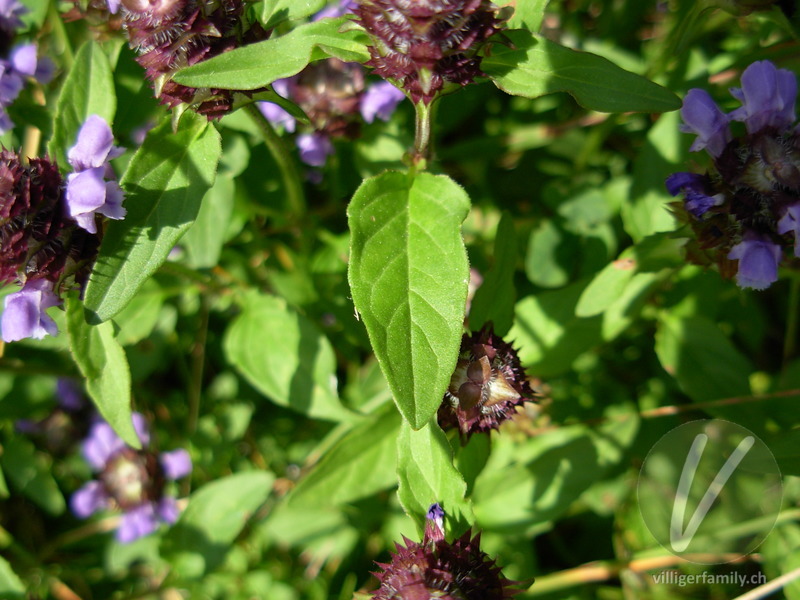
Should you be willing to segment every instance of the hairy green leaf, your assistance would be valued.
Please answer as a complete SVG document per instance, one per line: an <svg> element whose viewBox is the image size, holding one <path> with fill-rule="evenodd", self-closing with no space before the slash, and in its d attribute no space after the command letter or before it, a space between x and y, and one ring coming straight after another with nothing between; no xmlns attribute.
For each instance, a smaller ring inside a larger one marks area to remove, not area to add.
<svg viewBox="0 0 800 600"><path fill-rule="evenodd" d="M397 452L399 489L398 496L407 514L420 525L424 524L425 516L430 505L439 502L447 515L450 535L458 535L474 522L471 504L465 497L467 485L463 477L453 464L453 452L445 434L434 420L422 429L415 431L405 422L402 426L398 440Z"/></svg>
<svg viewBox="0 0 800 600"><path fill-rule="evenodd" d="M110 221L86 290L85 305L92 323L102 322L121 312L145 281L161 266L176 243L197 217L203 195L212 186L221 151L219 135L203 116L187 113L181 119L177 132L172 132L169 119L151 131L131 161L121 182L126 194L125 206L129 214L121 221Z"/></svg>
<svg viewBox="0 0 800 600"><path fill-rule="evenodd" d="M355 193L348 210L351 238L349 278L354 303L365 324L374 350L400 411L415 430L423 427L437 410L454 369L460 344L469 275L467 257L459 229L469 209L469 199L463 190L449 178L425 173L414 175L398 172L386 172L363 183Z"/></svg>
<svg viewBox="0 0 800 600"><path fill-rule="evenodd" d="M393 487L396 483L395 467L396 463L397 441L401 420L399 414L390 403L386 407L341 438L300 482L289 498L293 506L324 507L344 504L367 497L379 491Z"/></svg>
<svg viewBox="0 0 800 600"><path fill-rule="evenodd" d="M366 48L367 36L363 30L355 28L340 31L349 20L343 17L336 19L326 19L298 26L285 35L235 49L177 72L173 77L175 81L187 86L247 90L261 88L279 79L295 75L311 62L331 56L350 62L364 62L370 58Z"/></svg>
<svg viewBox="0 0 800 600"><path fill-rule="evenodd" d="M79 129L88 116L95 114L104 118L110 125L114 118L116 107L116 98L112 70L107 57L99 44L89 41L83 44L75 57L75 61L62 87L56 107L56 114L53 127L53 134L48 146L48 152L64 169L67 165L67 150L75 144Z"/></svg>
<svg viewBox="0 0 800 600"><path fill-rule="evenodd" d="M85 321L82 303L75 296L67 300L67 330L72 354L82 374L86 379L86 389L102 416L128 445L137 448L142 447L131 421L131 382L130 371L125 351L115 338L113 322L106 322L96 326L91 326Z"/></svg>
<svg viewBox="0 0 800 600"><path fill-rule="evenodd" d="M224 340L224 350L227 358L253 386L276 403L315 418L334 420L351 420L354 416L342 406L337 396L336 359L329 341L310 321L287 306L283 300L273 296L253 294L247 298L243 311L228 328Z"/></svg>
<svg viewBox="0 0 800 600"><path fill-rule="evenodd" d="M476 330L489 320L494 323L494 331L502 337L507 333L513 323L516 292L513 281L517 258L517 242L512 219L508 213L504 213L498 226L495 238L494 263L485 276L483 283L476 292L470 309L469 318L470 329Z"/></svg>
<svg viewBox="0 0 800 600"><path fill-rule="evenodd" d="M493 44L491 55L482 60L481 67L494 81L499 88L510 94L533 98L556 92L568 92L582 107L602 112L663 112L677 110L681 105L680 99L670 91L636 74L623 70L606 59L594 54L572 50L524 30L505 31L512 43L508 46Z"/></svg>
<svg viewBox="0 0 800 600"><path fill-rule="evenodd" d="M325 6L327 0L262 0L259 19L266 30L272 28L279 23L288 20L294 20L303 18L313 14Z"/></svg>
<svg viewBox="0 0 800 600"><path fill-rule="evenodd" d="M220 565L235 539L259 506L265 502L272 488L274 477L271 473L256 471L227 476L207 484L191 495L188 506L162 542L162 554L170 556L179 573L185 577L198 577Z"/></svg>

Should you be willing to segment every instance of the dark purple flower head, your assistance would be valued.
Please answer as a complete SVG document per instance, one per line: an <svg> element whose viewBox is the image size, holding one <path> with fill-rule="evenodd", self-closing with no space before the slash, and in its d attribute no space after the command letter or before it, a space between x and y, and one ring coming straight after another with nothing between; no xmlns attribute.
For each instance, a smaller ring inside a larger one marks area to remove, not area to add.
<svg viewBox="0 0 800 600"><path fill-rule="evenodd" d="M682 130L699 134L691 150L706 149L713 161L707 174L675 173L666 180L667 189L674 195L683 194L684 204L675 206L678 216L690 224L696 236L687 246L689 259L700 264L717 263L724 276L735 274L740 287L764 289L777 280L778 267L787 248L793 247L795 255L800 256L799 230L795 222L796 207L800 205L800 131L795 126L796 77L790 71L776 68L770 61L759 61L750 65L742 74L742 89L735 88L730 91L743 104L726 117L703 90L692 90L687 94L682 115L687 124ZM732 136L729 124L738 121L745 122L746 135Z"/></svg>
<svg viewBox="0 0 800 600"><path fill-rule="evenodd" d="M421 544L404 538L404 545L397 544L390 563L377 563L382 571L374 573L381 585L372 595L372 600L502 600L510 598L520 591L510 588L516 583L503 577L500 569L490 557L480 549L480 533L473 536L469 530L452 542L446 541L441 524L444 513L439 505L435 503L428 512L428 525Z"/></svg>
<svg viewBox="0 0 800 600"><path fill-rule="evenodd" d="M359 22L372 37L373 45L369 47L371 58L367 64L373 67L377 75L395 82L410 95L412 101L430 103L439 93L447 82L465 86L481 74L479 50L487 39L497 32L501 25L498 10L489 0L419 0L412 2L405 0L362 0L354 10Z"/></svg>
<svg viewBox="0 0 800 600"><path fill-rule="evenodd" d="M491 324L487 324L480 331L463 335L459 358L438 414L438 422L443 429L457 428L463 436L467 437L476 432L487 432L498 427L502 422L511 418L516 414L516 407L527 401L533 401L535 396L513 347L494 334Z"/></svg>
<svg viewBox="0 0 800 600"><path fill-rule="evenodd" d="M98 422L93 425L83 445L83 455L98 475L98 479L87 483L73 494L70 503L73 511L79 518L86 518L98 511L110 508L118 508L124 513L117 531L117 540L126 543L153 532L160 522L172 523L179 517L175 499L164 494L166 480L177 480L190 474L192 466L188 452L182 449L159 454L147 449L150 437L144 418L136 412L133 416L134 427L145 449L137 451L127 446L106 422Z"/></svg>
<svg viewBox="0 0 800 600"><path fill-rule="evenodd" d="M138 62L146 71L146 75L151 81L161 102L171 107L185 103L210 119L219 118L232 110L236 90L200 89L184 86L172 81L171 76L177 69L198 63L241 46L268 38L268 33L256 22L250 23L246 14L246 3L242 0L120 0L130 44L139 54ZM260 90L237 92L249 95Z"/></svg>
<svg viewBox="0 0 800 600"><path fill-rule="evenodd" d="M19 281L23 283L28 280L44 279L55 285L60 282L72 250L71 224L65 220L61 176L56 165L48 159L32 158L26 166L22 164L17 154L5 150L0 152L0 283L5 284Z"/></svg>

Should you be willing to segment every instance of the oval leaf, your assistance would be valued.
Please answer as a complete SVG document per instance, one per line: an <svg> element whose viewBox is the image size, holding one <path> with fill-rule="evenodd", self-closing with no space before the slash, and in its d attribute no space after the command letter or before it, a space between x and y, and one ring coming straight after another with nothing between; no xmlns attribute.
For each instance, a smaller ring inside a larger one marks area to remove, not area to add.
<svg viewBox="0 0 800 600"><path fill-rule="evenodd" d="M127 444L135 448L140 448L141 444L133 427L131 415L131 384L130 371L125 351L115 338L113 323L107 322L94 327L85 322L83 305L76 297L70 297L66 303L67 321L67 329L71 352L81 373L86 379L86 389L102 416Z"/></svg>
<svg viewBox="0 0 800 600"><path fill-rule="evenodd" d="M221 151L219 135L206 119L193 113L184 113L176 133L171 130L169 119L149 133L144 143L134 156L120 183L126 192L125 206L128 212L124 220L109 222L85 295L85 305L92 323L103 322L120 312L133 297L144 282L158 269L181 236L191 225L197 216L203 196L213 183Z"/></svg>
<svg viewBox="0 0 800 600"><path fill-rule="evenodd" d="M231 475L205 485L191 496L187 508L162 541L162 554L171 555L181 574L186 577L197 577L221 564L231 545L252 515L267 498L272 488L274 477L270 472L249 472Z"/></svg>
<svg viewBox="0 0 800 600"><path fill-rule="evenodd" d="M397 441L401 420L399 414L390 403L387 408L373 416L340 439L309 473L300 482L289 498L293 507L326 507L344 504L370 496L379 491L393 487L396 483L395 468L396 463Z"/></svg>
<svg viewBox="0 0 800 600"><path fill-rule="evenodd" d="M465 497L467 485L462 475L453 465L453 452L445 434L434 421L420 431L414 431L404 422L398 440L397 458L399 487L398 496L407 514L419 525L423 526L426 513L430 505L436 502L441 504L446 513L450 527L449 535L459 535L474 523L471 504Z"/></svg>
<svg viewBox="0 0 800 600"><path fill-rule="evenodd" d="M99 44L89 41L82 46L75 57L75 61L62 87L57 104L52 137L48 146L48 152L64 168L67 164L66 155L68 148L75 144L78 131L87 117L93 114L101 116L111 125L116 111L116 98L112 70L107 57Z"/></svg>
<svg viewBox="0 0 800 600"><path fill-rule="evenodd" d="M173 77L175 81L184 85L201 88L207 87L242 90L250 90L263 87L276 80L297 74L310 62L331 56L352 62L366 62L370 57L365 45L368 39L364 30L353 28L339 32L343 25L349 21L345 17L337 19L325 19L299 26L285 35L235 49L177 72Z"/></svg>
<svg viewBox="0 0 800 600"><path fill-rule="evenodd" d="M227 358L248 382L278 405L285 406L311 417L339 421L352 419L353 415L342 406L338 398L335 372L336 364L334 352L327 338L319 332L312 322L288 307L284 301L272 296L255 294L248 297L243 311L229 327L224 340L224 350Z"/></svg>
<svg viewBox="0 0 800 600"><path fill-rule="evenodd" d="M424 173L413 175L397 172L388 172L365 181L355 193L348 210L351 239L349 278L354 303L365 324L374 350L400 411L416 430L423 427L437 410L455 367L461 338L469 275L468 261L459 229L470 207L469 199L463 189L447 177Z"/></svg>
<svg viewBox="0 0 800 600"><path fill-rule="evenodd" d="M498 87L509 94L532 98L556 92L568 92L582 107L602 112L666 112L681 108L681 100L670 91L640 76L620 68L606 59L594 54L572 50L524 30L513 30L504 32L512 42L511 46L493 45L491 54L482 60L481 67L494 81Z"/></svg>
<svg viewBox="0 0 800 600"><path fill-rule="evenodd" d="M494 331L501 336L505 335L513 324L516 290L513 282L517 259L517 242L512 217L507 213L503 213L497 229L494 248L494 264L487 272L482 284L475 293L469 315L470 329L476 330L490 320L494 325Z"/></svg>

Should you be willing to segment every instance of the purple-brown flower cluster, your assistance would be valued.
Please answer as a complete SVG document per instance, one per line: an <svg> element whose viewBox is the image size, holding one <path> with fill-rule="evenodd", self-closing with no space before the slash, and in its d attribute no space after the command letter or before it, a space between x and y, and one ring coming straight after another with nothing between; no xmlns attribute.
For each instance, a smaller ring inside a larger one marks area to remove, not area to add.
<svg viewBox="0 0 800 600"><path fill-rule="evenodd" d="M500 29L502 21L498 16L498 9L488 0L362 0L354 10L359 22L371 36L373 43L369 48L371 57L367 64L373 67L376 74L394 82L408 93L413 102L429 104L448 83L465 86L482 74L480 67L481 58L478 53L484 43Z"/></svg>
<svg viewBox="0 0 800 600"><path fill-rule="evenodd" d="M123 193L116 182L108 161L122 150L112 145L113 135L107 123L97 115L91 115L79 131L77 142L69 152L69 160L76 172L69 175L66 184L55 163L48 158L32 158L25 164L15 152L0 150L0 286L15 282L22 285L22 289L6 296L1 324L3 341L10 342L30 337L39 338L57 333L56 324L46 313L47 309L60 304L59 295L73 287L81 288L86 282L97 254L101 237L97 227L97 216L101 214L114 219L122 218L126 212L121 205Z"/></svg>
<svg viewBox="0 0 800 600"><path fill-rule="evenodd" d="M479 331L463 335L458 362L438 413L438 423L444 429L456 428L465 437L477 432L488 432L515 415L517 407L536 398L515 349L494 333L490 323Z"/></svg>
<svg viewBox="0 0 800 600"><path fill-rule="evenodd" d="M171 76L178 69L190 66L246 44L268 38L268 33L257 23L250 23L245 14L246 3L242 0L122 0L122 12L130 44L139 54L138 62L145 68L147 78L152 82L161 101L171 107L184 103L194 106L198 113L206 115L209 119L221 117L232 109L236 90L231 90L187 87L172 81Z"/></svg>
<svg viewBox="0 0 800 600"><path fill-rule="evenodd" d="M446 541L443 529L444 512L438 503L430 507L427 515L428 521L422 543L416 543L404 537L405 546L398 544L389 564L377 563L383 571L373 574L380 580L380 588L373 593L372 600L427 600L435 598L439 600L503 600L511 597L520 591L510 588L516 583L503 577L501 570L489 556L480 549L480 533L472 537L469 530L452 542Z"/></svg>
<svg viewBox="0 0 800 600"><path fill-rule="evenodd" d="M770 61L759 61L750 65L742 74L742 87L729 90L742 105L726 115L703 89L692 89L687 93L681 113L684 121L683 131L698 134L691 151L706 150L712 160L712 168L704 174L681 172L670 175L665 184L672 195L682 194L685 200L676 206L680 215L692 226L697 238L688 245L690 259L700 264L717 263L723 276L735 276L741 288L765 289L778 279L778 268L788 254L800 258L800 132L796 124L795 105L797 93L797 79L791 71L776 68ZM731 123L744 122L745 134L733 136Z"/></svg>

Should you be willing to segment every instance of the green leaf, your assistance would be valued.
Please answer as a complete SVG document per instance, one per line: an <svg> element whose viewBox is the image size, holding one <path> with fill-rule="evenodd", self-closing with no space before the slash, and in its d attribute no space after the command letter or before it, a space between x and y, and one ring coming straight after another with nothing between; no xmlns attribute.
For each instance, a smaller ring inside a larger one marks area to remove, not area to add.
<svg viewBox="0 0 800 600"><path fill-rule="evenodd" d="M325 6L327 0L263 0L261 4L261 8L259 16L259 20L265 29L270 29L275 27L279 23L288 20L296 20L306 17L315 13Z"/></svg>
<svg viewBox="0 0 800 600"><path fill-rule="evenodd" d="M11 566L5 558L0 557L0 597L9 600L24 600L26 590L24 584L14 572Z"/></svg>
<svg viewBox="0 0 800 600"><path fill-rule="evenodd" d="M434 420L425 427L417 431L413 430L408 423L403 423L398 440L397 453L398 467L397 474L399 482L398 497L407 514L422 528L427 511L431 504L438 502L444 510L451 525L449 532L454 535L458 535L474 522L471 504L465 497L467 485L462 475L453 465L453 452L447 437Z"/></svg>
<svg viewBox="0 0 800 600"><path fill-rule="evenodd" d="M494 263L485 276L483 283L477 290L473 299L469 315L470 328L476 330L489 320L494 323L494 331L502 337L507 333L513 322L516 293L513 280L517 259L517 242L512 218L508 213L504 213L498 225L495 241Z"/></svg>
<svg viewBox="0 0 800 600"><path fill-rule="evenodd" d="M271 473L258 471L230 475L207 484L191 495L188 505L177 522L165 536L162 545L162 554L171 556L171 562L182 576L192 578L199 577L222 563L232 544L254 512L265 502L272 488L274 477Z"/></svg>
<svg viewBox="0 0 800 600"><path fill-rule="evenodd" d="M568 92L582 107L602 112L663 112L677 110L681 105L680 99L670 91L636 74L623 70L604 58L590 53L572 50L524 30L505 31L513 44L507 46L497 44L493 45L491 54L482 59L481 67L494 81L499 88L510 94L533 98L556 92Z"/></svg>
<svg viewBox="0 0 800 600"><path fill-rule="evenodd" d="M171 129L169 118L150 133L131 161L120 183L126 192L125 206L128 212L124 220L109 222L85 295L85 305L92 323L103 322L120 312L135 295L144 282L158 269L181 236L191 225L198 213L203 195L213 184L217 164L221 153L219 135L205 117L185 112L175 133Z"/></svg>
<svg viewBox="0 0 800 600"><path fill-rule="evenodd" d="M397 172L387 172L363 182L355 194L348 209L351 238L349 278L354 304L365 324L374 350L400 411L415 430L423 427L437 410L454 369L460 345L469 274L468 262L460 230L470 205L466 192L449 178L425 173L414 175Z"/></svg>
<svg viewBox="0 0 800 600"><path fill-rule="evenodd" d="M3 447L2 466L12 484L23 494L51 515L57 516L63 513L66 507L64 498L52 474L53 462L51 457L42 452L38 452L30 441L23 437L18 436L9 440Z"/></svg>
<svg viewBox="0 0 800 600"><path fill-rule="evenodd" d="M186 252L186 265L192 268L210 268L217 265L228 232L226 225L230 222L234 206L235 184L232 177L220 174L211 188L204 197L195 222L181 239L180 243Z"/></svg>
<svg viewBox="0 0 800 600"><path fill-rule="evenodd" d="M118 329L116 336L118 342L124 346L133 345L150 336L158 322L164 302L165 293L154 279L146 281L135 297L113 320Z"/></svg>
<svg viewBox="0 0 800 600"><path fill-rule="evenodd" d="M633 257L635 252L630 248L623 252L619 259L613 261L597 274L592 281L584 290L576 306L575 313L577 317L590 317L604 312L616 299L620 297L629 283L636 273L636 263Z"/></svg>
<svg viewBox="0 0 800 600"><path fill-rule="evenodd" d="M388 404L385 408L348 433L338 441L300 482L288 499L292 506L324 507L344 504L370 496L379 491L393 487L396 483L396 466L397 438L399 433L401 418L392 405Z"/></svg>
<svg viewBox="0 0 800 600"><path fill-rule="evenodd" d="M336 359L328 339L322 335L313 323L287 306L283 300L273 296L253 294L246 299L243 312L230 325L225 335L223 346L227 358L249 383L274 402L314 418L334 420L352 420L353 415L342 406L337 396Z"/></svg>
<svg viewBox="0 0 800 600"><path fill-rule="evenodd" d="M110 125L113 121L116 109L116 97L112 70L107 57L99 44L88 40L79 50L72 67L62 87L56 107L56 113L53 129L53 135L48 146L48 152L63 168L67 167L67 151L76 141L78 131L88 116L95 114L104 118Z"/></svg>
<svg viewBox="0 0 800 600"><path fill-rule="evenodd" d="M506 338L515 340L515 345L519 345L519 356L528 373L544 377L557 375L568 371L577 357L590 349L601 341L601 317L582 318L575 315L575 308L587 282L577 282L562 289L544 292L533 296L528 296L516 304L514 325Z"/></svg>
<svg viewBox="0 0 800 600"><path fill-rule="evenodd" d="M540 29L549 0L511 0L497 3L501 6L512 6L515 10L506 25L511 29L527 29L532 32L536 32Z"/></svg>
<svg viewBox="0 0 800 600"><path fill-rule="evenodd" d="M366 33L358 27L340 31L349 20L343 17L336 19L326 19L298 26L285 35L235 49L177 72L173 77L176 82L193 87L206 87L243 90L250 90L264 87L276 80L297 74L310 62L331 56L350 62L365 62L370 57L366 47L368 40Z"/></svg>
<svg viewBox="0 0 800 600"><path fill-rule="evenodd" d="M609 470L625 458L626 450L635 440L640 425L635 406L628 404L612 405L606 410L607 422L595 428L582 425L564 427L532 438L524 444L507 441L513 447L493 448L499 458L505 454L511 458L507 464L498 464L495 453L490 456L488 465L477 478L473 495L475 516L481 527L518 535L537 525L557 518L569 510L571 504L595 482L607 476Z"/></svg>
<svg viewBox="0 0 800 600"><path fill-rule="evenodd" d="M537 286L549 288L558 288L567 284L580 255L580 248L579 241L574 234L566 231L560 226L561 220L545 219L530 234L525 261L525 269L528 279Z"/></svg>
<svg viewBox="0 0 800 600"><path fill-rule="evenodd" d="M677 382L683 391L696 403L751 395L750 378L754 368L750 361L737 349L716 323L705 317L695 316L685 317L664 313L659 316L659 325L656 334L655 349L662 366ZM729 405L705 407L704 410L713 416L744 424L759 435L764 435L770 428L769 413L755 403L733 403Z"/></svg>
<svg viewBox="0 0 800 600"><path fill-rule="evenodd" d="M140 448L141 444L133 427L131 415L131 383L130 372L125 351L114 336L114 326L112 322L107 322L97 326L91 326L86 323L82 304L76 297L69 297L66 302L67 328L71 352L81 373L86 379L86 390L104 418L127 444L135 448Z"/></svg>

